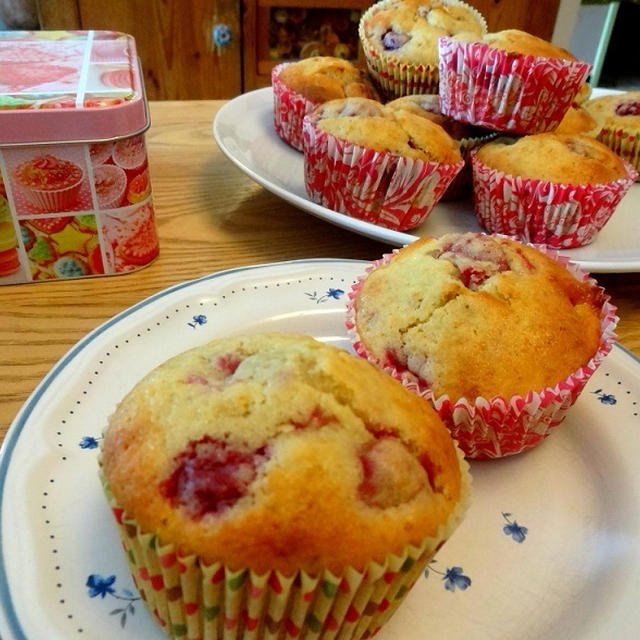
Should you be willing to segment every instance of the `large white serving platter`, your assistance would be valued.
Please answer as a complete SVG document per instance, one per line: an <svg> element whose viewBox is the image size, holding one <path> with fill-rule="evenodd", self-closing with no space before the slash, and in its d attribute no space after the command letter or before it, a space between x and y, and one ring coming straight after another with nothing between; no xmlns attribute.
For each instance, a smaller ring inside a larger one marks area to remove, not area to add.
<svg viewBox="0 0 640 640"><path fill-rule="evenodd" d="M161 640L164 636L137 597L97 475L97 455L101 432L118 401L144 374L172 355L220 336L264 330L305 333L347 350L351 347L343 323L346 292L366 264L358 261L310 260L235 269L174 286L130 308L87 335L56 364L27 401L9 431L0 453L0 636L5 640L131 639ZM640 423L640 362L617 345L587 386L566 420L537 448L513 458L472 464L473 502L465 520L380 636L380 640L412 640L461 638L582 640L640 638L640 617L637 612L640 589Z"/></svg>
<svg viewBox="0 0 640 640"><path fill-rule="evenodd" d="M214 136L223 153L247 175L273 193L306 212L335 225L394 246L403 246L422 236L429 235L437 236L447 232L478 231L482 230L473 212L473 206L470 200L440 203L421 226L410 232L400 232L359 220L316 204L308 198L304 184L303 155L283 142L275 133L272 114L272 91L270 87L240 95L227 103L217 112L213 125ZM560 251L587 271L595 272L640 272L640 184L635 184L619 205L611 219L590 246ZM593 96L612 92L596 89Z"/></svg>

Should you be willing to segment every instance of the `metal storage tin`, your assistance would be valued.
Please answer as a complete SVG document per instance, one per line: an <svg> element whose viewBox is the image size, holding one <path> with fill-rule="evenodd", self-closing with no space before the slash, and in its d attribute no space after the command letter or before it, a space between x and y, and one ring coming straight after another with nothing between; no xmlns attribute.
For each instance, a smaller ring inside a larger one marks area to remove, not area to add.
<svg viewBox="0 0 640 640"><path fill-rule="evenodd" d="M134 39L128 34L106 31L44 31L36 32L0 32L0 284L117 274L136 270L150 263L159 253L144 134L150 124L147 105Z"/></svg>

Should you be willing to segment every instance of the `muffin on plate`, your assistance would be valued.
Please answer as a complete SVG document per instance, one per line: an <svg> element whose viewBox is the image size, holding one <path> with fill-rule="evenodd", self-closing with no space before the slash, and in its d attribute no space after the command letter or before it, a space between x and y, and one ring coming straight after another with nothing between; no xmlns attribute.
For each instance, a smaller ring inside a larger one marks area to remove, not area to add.
<svg viewBox="0 0 640 640"><path fill-rule="evenodd" d="M480 222L488 231L517 236L527 242L544 243L554 247L568 248L582 246L590 243L611 217L620 201L637 177L637 172L603 144L592 138L579 135L545 133L519 138L499 138L480 148L472 157L474 197L474 210Z"/></svg>
<svg viewBox="0 0 640 640"><path fill-rule="evenodd" d="M315 202L328 208L368 222L399 230L414 228L426 218L464 164L457 143L437 124L403 109L394 109L360 97L326 102L306 117L304 123L305 185L310 198Z"/></svg>
<svg viewBox="0 0 640 640"><path fill-rule="evenodd" d="M599 97L588 101L584 106L585 110L598 121L600 128L596 137L640 172L640 91L630 91L624 93Z"/></svg>
<svg viewBox="0 0 640 640"><path fill-rule="evenodd" d="M505 237L468 233L422 238L374 263L352 289L346 321L357 353L375 363L425 399L431 401L467 456L474 458L493 458L518 453L537 445L561 420L614 342L616 316L601 288L577 268L536 248Z"/></svg>
<svg viewBox="0 0 640 640"><path fill-rule="evenodd" d="M274 101L274 126L279 137L297 150L302 151L302 122L305 115L318 105L330 100L349 97L361 97L378 100L378 95L365 72L347 60L325 56L317 56L291 63L283 63L274 67L271 77Z"/></svg>
<svg viewBox="0 0 640 640"><path fill-rule="evenodd" d="M457 34L466 39L476 40L486 33L486 22L480 13L469 5L458 0L381 0L370 7L362 16L359 27L359 34L368 68L379 87L388 99L413 94L438 93L438 37Z"/></svg>
<svg viewBox="0 0 640 640"><path fill-rule="evenodd" d="M443 196L442 200L451 200L467 196L471 186L471 178L470 157L472 150L484 144L497 136L496 132L457 121L441 113L439 103L439 96L431 94L423 94L402 97L387 103L386 107L404 109L433 121L440 126L457 142L465 165L452 182Z"/></svg>
<svg viewBox="0 0 640 640"><path fill-rule="evenodd" d="M121 533L135 581L148 606L172 637L268 637L336 635L352 638L369 637L391 614L428 561L458 524L468 499L469 471L444 425L430 407L373 366L343 351L300 335L260 334L251 336L222 338L174 357L151 372L129 392L110 419L102 447L103 482Z"/></svg>
<svg viewBox="0 0 640 640"><path fill-rule="evenodd" d="M523 31L513 29L488 34L473 43L457 37L442 37L439 42L440 99L442 112L457 120L505 132L528 134L550 131L556 128L571 105L590 69L589 64L579 61L569 52Z"/></svg>
<svg viewBox="0 0 640 640"><path fill-rule="evenodd" d="M577 134L595 137L599 131L598 123L593 116L590 115L586 109L574 103L568 110L556 129L552 132L558 134Z"/></svg>

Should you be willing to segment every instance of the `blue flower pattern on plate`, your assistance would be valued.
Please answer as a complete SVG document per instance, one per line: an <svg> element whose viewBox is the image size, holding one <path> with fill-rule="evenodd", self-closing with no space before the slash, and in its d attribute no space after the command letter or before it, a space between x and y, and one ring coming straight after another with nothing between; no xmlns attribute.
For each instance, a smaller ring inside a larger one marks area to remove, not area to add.
<svg viewBox="0 0 640 640"><path fill-rule="evenodd" d="M94 437L90 436L84 436L79 443L80 448L85 449L94 449L98 447L98 439Z"/></svg>
<svg viewBox="0 0 640 640"><path fill-rule="evenodd" d="M609 394L603 393L603 389L598 389L592 392L592 393L596 395L601 403L605 405L613 405L617 404L617 400L613 394Z"/></svg>
<svg viewBox="0 0 640 640"><path fill-rule="evenodd" d="M444 584L444 588L451 592L455 592L456 588L462 591L466 590L472 583L471 578L463 573L463 568L456 566L448 568L443 572L438 570L433 567L437 560L431 560L427 569L425 569L424 574L425 578L428 578L430 570L431 571L441 576Z"/></svg>
<svg viewBox="0 0 640 640"><path fill-rule="evenodd" d="M312 293L305 293L311 301L315 301L317 304L325 302L331 299L339 300L344 293L342 289L333 288L329 288L324 295L320 295L315 291Z"/></svg>
<svg viewBox="0 0 640 640"><path fill-rule="evenodd" d="M201 326L207 323L207 316L202 314L198 314L200 315L194 315L192 319L192 322L187 323L189 326L195 329L197 326Z"/></svg>
<svg viewBox="0 0 640 640"><path fill-rule="evenodd" d="M90 574L86 582L88 589L88 594L90 598L95 598L99 597L103 599L108 595L126 603L121 607L112 610L108 615L120 615L120 627L125 628L128 615L134 615L135 609L133 602L140 600L140 596L136 596L128 589L122 589L121 594L116 593L114 586L116 579L115 575L104 577L98 574Z"/></svg>
<svg viewBox="0 0 640 640"><path fill-rule="evenodd" d="M503 512L501 516L506 520L507 524L503 526L503 532L507 535L512 537L515 542L520 543L524 542L529 528L518 524L516 520L511 521L512 513Z"/></svg>

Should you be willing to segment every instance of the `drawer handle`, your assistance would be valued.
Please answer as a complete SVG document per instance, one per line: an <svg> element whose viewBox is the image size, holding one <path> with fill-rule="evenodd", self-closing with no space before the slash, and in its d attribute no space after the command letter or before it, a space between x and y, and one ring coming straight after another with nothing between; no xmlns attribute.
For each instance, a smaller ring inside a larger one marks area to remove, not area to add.
<svg viewBox="0 0 640 640"><path fill-rule="evenodd" d="M225 48L232 42L233 36L231 28L225 24L215 24L212 31L214 44L219 48Z"/></svg>

